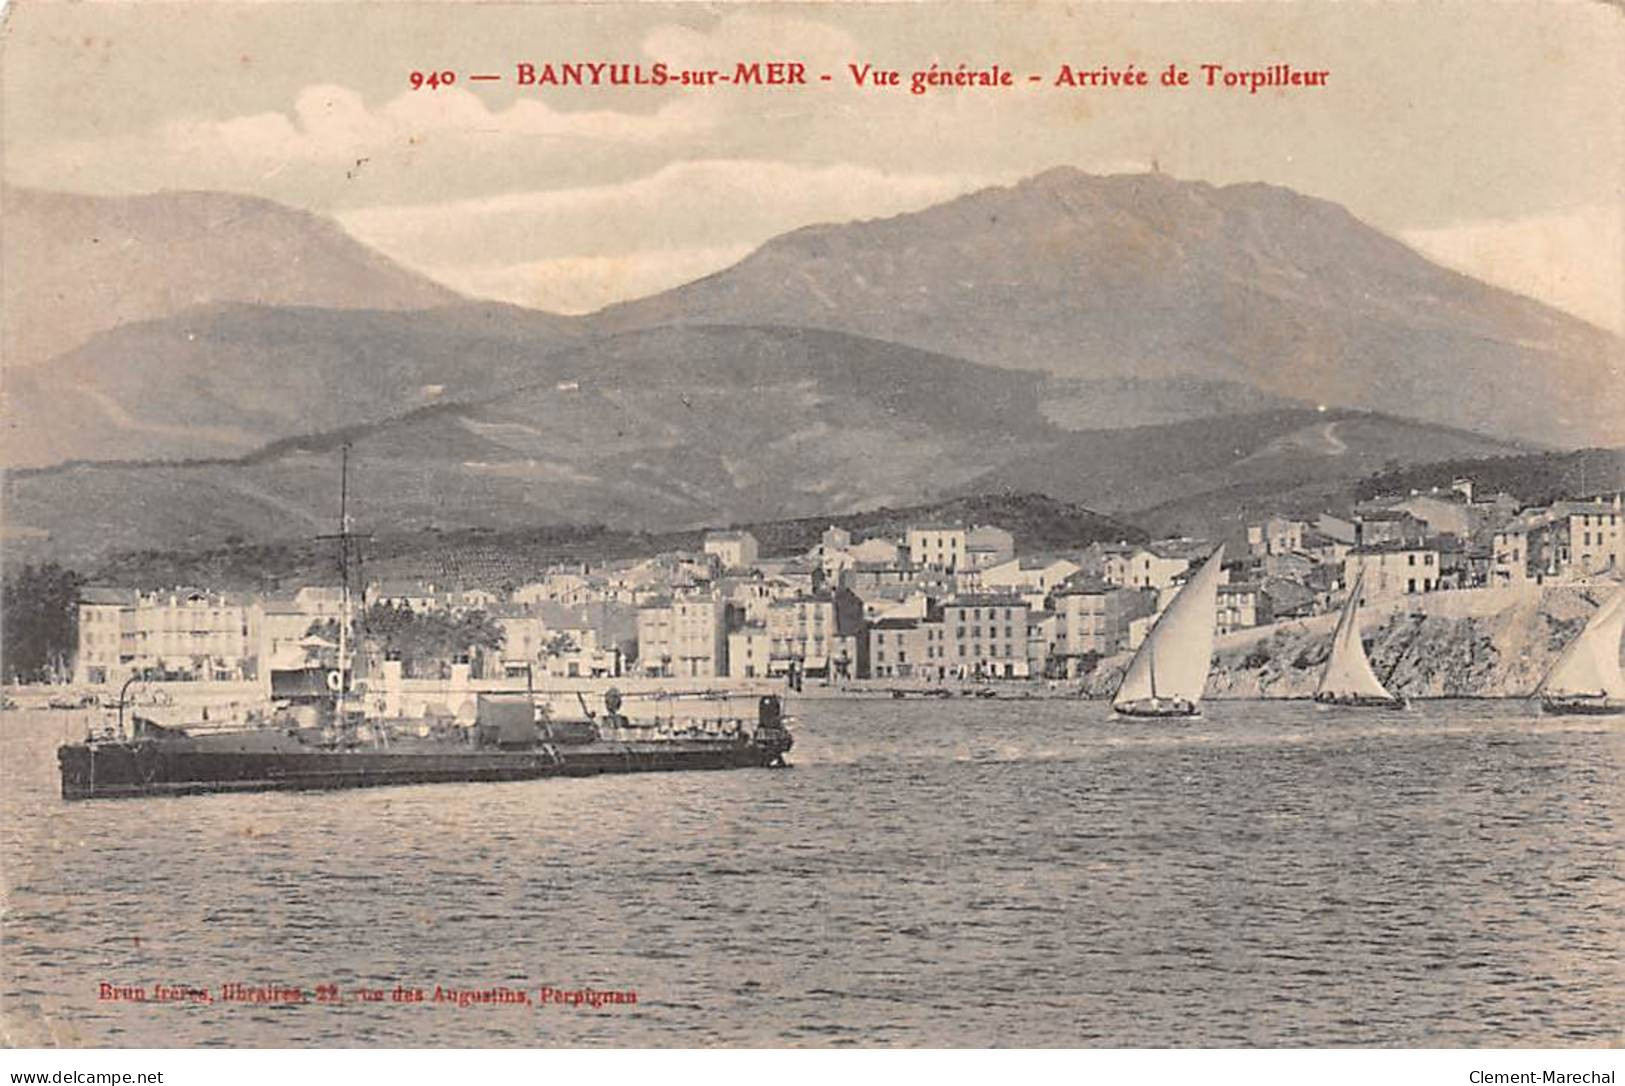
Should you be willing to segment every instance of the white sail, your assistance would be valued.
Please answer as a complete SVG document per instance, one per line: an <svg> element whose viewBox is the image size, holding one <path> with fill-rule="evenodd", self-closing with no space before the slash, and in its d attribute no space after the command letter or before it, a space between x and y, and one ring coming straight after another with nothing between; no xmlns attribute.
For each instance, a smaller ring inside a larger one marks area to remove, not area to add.
<svg viewBox="0 0 1625 1086"><path fill-rule="evenodd" d="M1625 586L1596 612L1578 637L1565 648L1542 685L1542 693L1552 696L1601 696L1612 699L1625 699L1625 680L1620 667L1621 638L1625 631Z"/></svg>
<svg viewBox="0 0 1625 1086"><path fill-rule="evenodd" d="M1217 619L1216 604L1223 550L1221 545L1181 589L1153 627L1132 660L1114 700L1116 706L1149 699L1184 699L1194 705L1202 696L1209 671Z"/></svg>
<svg viewBox="0 0 1625 1086"><path fill-rule="evenodd" d="M1352 586L1333 637L1330 655L1317 689L1317 695L1341 699L1361 698L1395 700L1375 674L1364 649L1358 619L1358 609L1363 583L1363 572Z"/></svg>

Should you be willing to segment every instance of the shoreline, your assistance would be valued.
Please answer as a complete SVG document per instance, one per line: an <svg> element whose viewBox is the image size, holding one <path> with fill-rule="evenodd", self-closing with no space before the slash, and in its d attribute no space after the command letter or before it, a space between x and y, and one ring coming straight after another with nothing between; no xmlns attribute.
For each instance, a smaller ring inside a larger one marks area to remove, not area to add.
<svg viewBox="0 0 1625 1086"><path fill-rule="evenodd" d="M611 687L619 687L630 702L673 704L730 701L776 693L788 700L847 701L897 700L1066 701L1108 702L1110 693L1092 693L1076 679L1057 686L1034 680L1001 680L985 685L939 684L903 686L888 680L850 681L839 686L807 685L802 691L791 691L781 685L722 685L699 689L692 685L628 690L622 680L577 681L582 684L565 689L540 687L532 692L540 700L553 702L573 700L577 693L589 698L601 695ZM240 684L204 683L168 684L165 689L174 701L158 706L139 702L126 711L158 708L170 710L243 703L254 698L243 693ZM62 696L70 687L4 687L4 695L15 703L4 712L90 713L104 711L104 706L49 707L48 700ZM1204 694L1203 702L1246 703L1313 702L1313 692L1275 694L1220 691ZM1503 702L1538 699L1538 691L1519 693L1459 693L1408 695L1412 702L1455 701ZM523 692L476 682L466 693L473 695Z"/></svg>

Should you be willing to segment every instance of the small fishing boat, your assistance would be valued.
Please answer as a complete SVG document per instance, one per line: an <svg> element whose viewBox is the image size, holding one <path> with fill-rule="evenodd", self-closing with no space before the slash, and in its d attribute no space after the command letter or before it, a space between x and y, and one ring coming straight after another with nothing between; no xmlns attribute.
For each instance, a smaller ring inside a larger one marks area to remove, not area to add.
<svg viewBox="0 0 1625 1086"><path fill-rule="evenodd" d="M1625 680L1620 667L1621 638L1625 631L1625 586L1621 586L1595 613L1579 635L1563 651L1539 687L1543 711L1554 714L1612 715L1625 714Z"/></svg>
<svg viewBox="0 0 1625 1086"><path fill-rule="evenodd" d="M1222 569L1222 544L1186 583L1153 626L1129 666L1112 703L1114 711L1134 717L1196 717L1209 672L1216 625L1217 590Z"/></svg>
<svg viewBox="0 0 1625 1086"><path fill-rule="evenodd" d="M1407 707L1407 700L1389 692L1373 671L1361 638L1358 615L1363 586L1363 572L1354 582L1333 635L1330 655L1314 696L1316 703L1335 706L1398 709Z"/></svg>

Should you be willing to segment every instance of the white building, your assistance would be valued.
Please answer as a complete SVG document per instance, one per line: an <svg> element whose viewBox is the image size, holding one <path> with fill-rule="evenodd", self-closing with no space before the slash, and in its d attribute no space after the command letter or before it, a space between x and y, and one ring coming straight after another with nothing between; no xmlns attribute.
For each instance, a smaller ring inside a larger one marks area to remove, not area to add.
<svg viewBox="0 0 1625 1086"><path fill-rule="evenodd" d="M229 681L256 678L258 673L263 609L257 600L184 587L153 593L124 593L116 590L86 589L80 605L79 651L75 667L76 680L87 684L116 683L133 674L176 679Z"/></svg>
<svg viewBox="0 0 1625 1086"><path fill-rule="evenodd" d="M906 537L910 563L916 566L955 572L965 564L966 556L967 533L964 528L946 524L929 523L911 526L907 529Z"/></svg>
<svg viewBox="0 0 1625 1086"><path fill-rule="evenodd" d="M1063 582L1081 570L1080 565L1070 559L1051 556L1031 556L1011 560L982 569L980 573L980 588L984 591L1006 591L1020 595L1044 595L1060 586Z"/></svg>
<svg viewBox="0 0 1625 1086"><path fill-rule="evenodd" d="M641 609L637 615L638 664L646 674L693 678L721 677L728 675L726 622L727 604L721 600L692 596Z"/></svg>
<svg viewBox="0 0 1625 1086"><path fill-rule="evenodd" d="M890 618L876 623L868 630L870 673L875 678L898 678L925 675L935 662L929 653L935 641L934 634L941 624L928 624L921 618Z"/></svg>
<svg viewBox="0 0 1625 1086"><path fill-rule="evenodd" d="M771 659L771 641L765 623L752 622L728 633L728 649L727 654L729 673L734 678L759 678L768 676Z"/></svg>
<svg viewBox="0 0 1625 1086"><path fill-rule="evenodd" d="M971 528L966 535L966 566L972 569L985 569L1011 560L1015 554L1014 536L1009 531L992 525L979 525Z"/></svg>
<svg viewBox="0 0 1625 1086"><path fill-rule="evenodd" d="M1165 590L1172 586L1190 567L1189 558L1160 555L1142 546L1125 552L1108 552L1104 557L1102 575L1107 583L1130 588Z"/></svg>
<svg viewBox="0 0 1625 1086"><path fill-rule="evenodd" d="M724 570L744 570L754 568L757 564L759 556L758 540L749 532L740 530L707 532L703 545L704 553L715 556Z"/></svg>
<svg viewBox="0 0 1625 1086"><path fill-rule="evenodd" d="M1346 584L1352 585L1356 577L1363 575L1362 601L1367 601L1435 591L1439 584L1440 566L1439 553L1435 548L1398 543L1384 543L1352 548L1345 559L1344 578Z"/></svg>
<svg viewBox="0 0 1625 1086"><path fill-rule="evenodd" d="M895 541L881 537L877 537L850 544L848 549L854 563L863 563L893 565L897 564L901 557L900 548Z"/></svg>
<svg viewBox="0 0 1625 1086"><path fill-rule="evenodd" d="M1255 556L1291 554L1303 550L1304 534L1309 527L1306 522L1277 516L1268 517L1262 524L1249 525L1247 531L1249 550Z"/></svg>

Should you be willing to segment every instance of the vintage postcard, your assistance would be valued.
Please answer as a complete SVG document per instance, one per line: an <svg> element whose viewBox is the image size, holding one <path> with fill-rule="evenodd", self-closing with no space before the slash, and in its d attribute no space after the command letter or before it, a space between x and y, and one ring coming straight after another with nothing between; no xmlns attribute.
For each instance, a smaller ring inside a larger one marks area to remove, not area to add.
<svg viewBox="0 0 1625 1086"><path fill-rule="evenodd" d="M1625 678L1625 11L1608 3L19 3L5 10L3 36L3 651L0 1037L9 1048L900 1047L1605 1049L1625 1041ZM1533 1071L1602 1073L1576 1059Z"/></svg>

